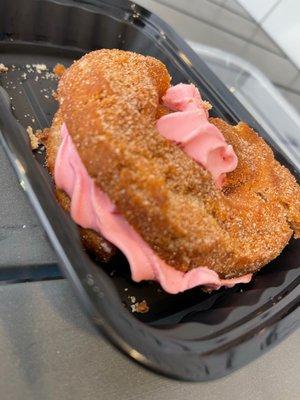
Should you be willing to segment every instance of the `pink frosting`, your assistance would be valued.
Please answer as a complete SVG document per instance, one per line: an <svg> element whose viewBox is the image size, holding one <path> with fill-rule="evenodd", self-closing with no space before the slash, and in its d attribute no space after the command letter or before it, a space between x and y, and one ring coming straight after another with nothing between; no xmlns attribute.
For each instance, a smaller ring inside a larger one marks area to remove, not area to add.
<svg viewBox="0 0 300 400"><path fill-rule="evenodd" d="M212 174L217 186L221 187L227 172L231 172L237 167L238 159L231 145L228 145L219 129L208 121L208 112L197 88L192 84L179 84L168 89L163 99L163 104L172 111L176 111L160 118L157 122L157 128L160 134L166 138L180 145L185 153L199 163Z"/></svg>
<svg viewBox="0 0 300 400"><path fill-rule="evenodd" d="M217 273L205 267L199 267L185 273L179 271L170 266L158 257L144 240L129 224L123 216L119 214L114 205L105 193L99 189L87 172L72 141L65 124L63 124L61 130L62 141L57 156L55 166L55 184L67 193L71 200L71 216L77 224L85 228L90 228L99 233L123 252L127 258L130 265L133 280L138 282L144 280L157 280L164 290L169 293L175 294L197 286L203 285L211 289L217 289L223 286L231 287L238 283L248 283L251 279L251 274L232 279L220 279ZM196 96L194 101L198 101Z"/></svg>

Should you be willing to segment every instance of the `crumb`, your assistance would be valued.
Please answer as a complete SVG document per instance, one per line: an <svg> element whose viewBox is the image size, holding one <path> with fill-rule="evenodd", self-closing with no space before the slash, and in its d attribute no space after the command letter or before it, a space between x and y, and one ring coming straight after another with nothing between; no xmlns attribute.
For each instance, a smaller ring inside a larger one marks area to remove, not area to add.
<svg viewBox="0 0 300 400"><path fill-rule="evenodd" d="M35 136L39 138L40 141L40 137L41 138L43 134L43 130L39 129L38 128L35 132Z"/></svg>
<svg viewBox="0 0 300 400"><path fill-rule="evenodd" d="M128 296L128 297L131 301L131 303L135 303L136 301L136 297L134 296Z"/></svg>
<svg viewBox="0 0 300 400"><path fill-rule="evenodd" d="M212 107L211 103L207 101L203 101L203 103L202 103L205 110L208 111L212 109Z"/></svg>
<svg viewBox="0 0 300 400"><path fill-rule="evenodd" d="M37 75L35 78L35 81L38 81L39 77Z"/></svg>
<svg viewBox="0 0 300 400"><path fill-rule="evenodd" d="M38 74L41 74L42 71L46 71L47 70L47 66L44 64L34 64L31 66L33 66Z"/></svg>
<svg viewBox="0 0 300 400"><path fill-rule="evenodd" d="M33 67L29 64L25 64L27 65L25 66L27 70L28 73L34 72L35 71Z"/></svg>
<svg viewBox="0 0 300 400"><path fill-rule="evenodd" d="M47 95L44 95L45 98L49 99L49 95L45 94Z"/></svg>
<svg viewBox="0 0 300 400"><path fill-rule="evenodd" d="M44 141L47 137L49 133L49 128L44 128L46 129L40 130L41 129L36 130L35 134L38 139L40 143L43 143L43 139ZM44 149L44 146L42 146L41 149Z"/></svg>
<svg viewBox="0 0 300 400"><path fill-rule="evenodd" d="M132 312L143 313L147 313L149 310L149 306L147 304L146 300L144 300L140 302L136 302L135 304L131 305L131 308Z"/></svg>
<svg viewBox="0 0 300 400"><path fill-rule="evenodd" d="M33 130L31 126L28 126L26 131L27 131L28 134L30 139L30 142L32 150L34 150L38 149L39 145L40 142L38 137L33 133Z"/></svg>
<svg viewBox="0 0 300 400"><path fill-rule="evenodd" d="M55 74L54 74L51 72L46 72L45 77L42 78L47 80L49 79L53 79L56 78Z"/></svg>
<svg viewBox="0 0 300 400"><path fill-rule="evenodd" d="M0 73L3 73L8 71L8 67L7 67L2 63L0 63Z"/></svg>
<svg viewBox="0 0 300 400"><path fill-rule="evenodd" d="M131 309L132 313L136 312L136 304L132 304L134 305L131 305Z"/></svg>
<svg viewBox="0 0 300 400"><path fill-rule="evenodd" d="M27 74L25 72L21 74L21 77L25 79L27 78Z"/></svg>
<svg viewBox="0 0 300 400"><path fill-rule="evenodd" d="M128 291L128 288L124 288L124 291Z"/></svg>
<svg viewBox="0 0 300 400"><path fill-rule="evenodd" d="M65 71L66 69L66 67L62 64L58 64L60 63L56 64L54 68L53 67L53 72L56 76L61 77Z"/></svg>

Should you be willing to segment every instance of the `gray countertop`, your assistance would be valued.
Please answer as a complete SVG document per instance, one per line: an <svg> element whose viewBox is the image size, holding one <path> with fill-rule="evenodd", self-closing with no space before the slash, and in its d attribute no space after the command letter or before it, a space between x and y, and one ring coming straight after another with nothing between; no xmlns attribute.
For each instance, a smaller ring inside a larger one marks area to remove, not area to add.
<svg viewBox="0 0 300 400"><path fill-rule="evenodd" d="M181 383L157 376L132 363L103 340L82 311L66 280L28 283L0 286L0 386L1 400L33 400L72 399L147 400L162 399L187 400L204 399L215 400L222 399L269 400L298 400L300 395L299 378L299 364L300 331L295 333L267 354L231 375L220 380L206 383Z"/></svg>
<svg viewBox="0 0 300 400"><path fill-rule="evenodd" d="M184 38L234 54L243 58L261 70L277 87L288 101L300 112L300 70L286 55L242 6L234 0L136 0L137 3L154 12L168 23Z"/></svg>

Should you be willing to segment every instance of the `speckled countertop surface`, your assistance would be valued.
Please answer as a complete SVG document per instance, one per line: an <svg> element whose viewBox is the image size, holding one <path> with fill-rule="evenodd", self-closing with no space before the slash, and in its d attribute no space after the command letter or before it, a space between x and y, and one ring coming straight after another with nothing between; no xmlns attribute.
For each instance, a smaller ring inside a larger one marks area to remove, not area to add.
<svg viewBox="0 0 300 400"><path fill-rule="evenodd" d="M107 399L112 400L158 400L162 399L183 400L217 400L221 399L266 400L298 400L300 392L299 377L299 362L300 332L294 334L271 351L250 364L229 376L213 382L203 383L186 383L173 381L153 374L132 363L103 340L99 336L82 311L67 281L59 280L50 282L39 282L0 286L0 386L1 400L54 400L58 399L71 400Z"/></svg>

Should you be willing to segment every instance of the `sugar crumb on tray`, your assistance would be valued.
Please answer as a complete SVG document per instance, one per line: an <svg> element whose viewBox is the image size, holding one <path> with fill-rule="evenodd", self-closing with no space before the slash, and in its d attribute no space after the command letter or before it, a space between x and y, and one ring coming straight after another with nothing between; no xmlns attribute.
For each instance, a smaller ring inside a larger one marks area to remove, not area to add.
<svg viewBox="0 0 300 400"><path fill-rule="evenodd" d="M0 63L0 73L4 73L8 71L8 67L7 67L2 63Z"/></svg>
<svg viewBox="0 0 300 400"><path fill-rule="evenodd" d="M140 302L137 302L131 305L131 310L134 314L134 312L139 313L147 313L149 311L149 307L146 301L147 300L144 300Z"/></svg>
<svg viewBox="0 0 300 400"><path fill-rule="evenodd" d="M40 142L39 138L33 133L33 130L31 126L28 126L26 130L28 134L29 137L32 150L34 150L38 149Z"/></svg>
<svg viewBox="0 0 300 400"><path fill-rule="evenodd" d="M32 64L32 67L34 67L37 73L41 74L42 71L46 71L48 69L46 65L44 64Z"/></svg>
<svg viewBox="0 0 300 400"><path fill-rule="evenodd" d="M205 100L204 99L203 103L202 103L206 111L208 111L212 109L212 107L211 103Z"/></svg>
<svg viewBox="0 0 300 400"><path fill-rule="evenodd" d="M57 63L53 69L53 72L56 76L61 77L65 71L66 69L66 67L62 64L58 63L58 65Z"/></svg>
<svg viewBox="0 0 300 400"><path fill-rule="evenodd" d="M136 301L136 297L134 296L130 296L129 294L128 298L130 299L131 303L135 303Z"/></svg>

